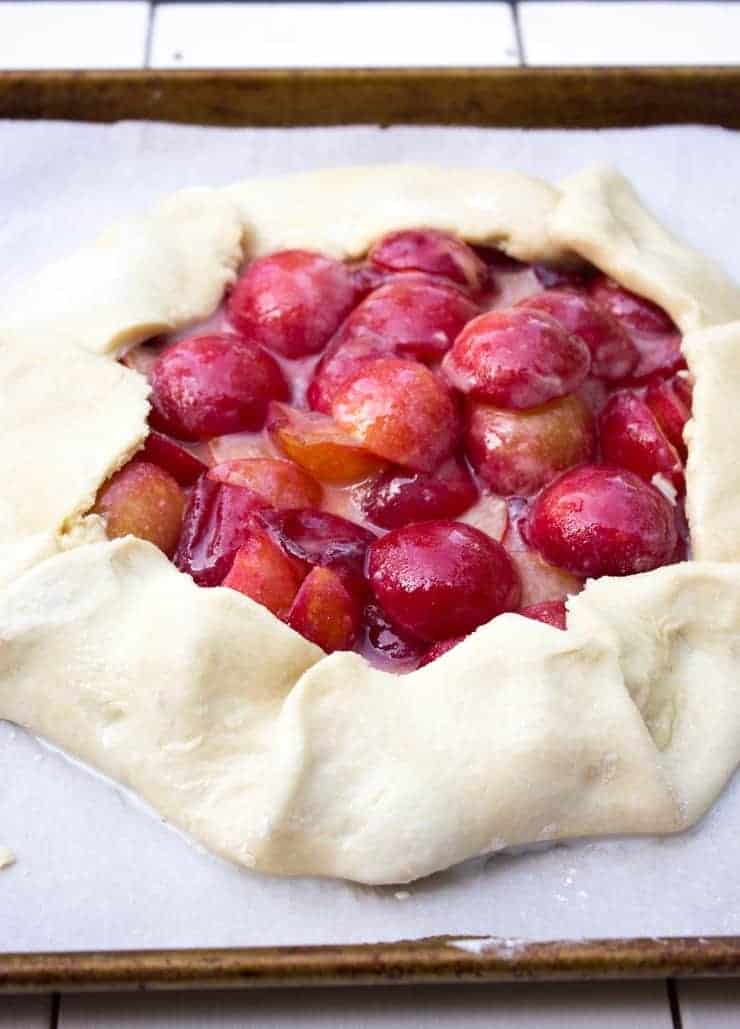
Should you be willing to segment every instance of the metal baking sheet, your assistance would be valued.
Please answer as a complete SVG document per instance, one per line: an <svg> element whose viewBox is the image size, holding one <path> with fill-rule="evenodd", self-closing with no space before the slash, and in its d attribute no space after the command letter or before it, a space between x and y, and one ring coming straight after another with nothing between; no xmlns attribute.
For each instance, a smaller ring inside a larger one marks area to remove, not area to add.
<svg viewBox="0 0 740 1029"><path fill-rule="evenodd" d="M740 68L683 68L540 69L514 68L470 69L346 69L203 71L197 70L0 73L0 117L72 119L99 122L138 119L209 125L282 127L317 125L378 124L486 125L506 127L579 128L698 123L740 128Z"/></svg>
<svg viewBox="0 0 740 1029"><path fill-rule="evenodd" d="M308 983L737 973L740 967L740 894L732 829L740 813L737 782L695 832L671 839L590 841L471 864L406 888L374 890L334 882L274 880L236 870L187 843L113 784L100 780L11 726L0 725L0 842L15 849L19 862L0 876L0 989ZM468 129L334 129L307 133L209 131L207 149L200 129L125 124L106 131L91 125L0 125L0 159L7 207L0 218L0 251L14 256L0 267L0 294L46 259L61 255L115 217L143 208L177 186L232 181L244 175L394 158L515 167L554 179L595 159L615 161L638 183L648 202L682 234L740 274L730 178L740 156L738 136L715 129L661 129L646 133L481 133ZM188 121L286 124L290 109L273 103L286 90L300 94L308 79L299 73L60 75L0 76L0 114L110 120L127 112L124 84L130 91L130 114L176 118L174 95ZM475 106L482 74L459 75L456 107L440 107L437 121L491 120L502 125L502 100L520 90L529 94L528 124L553 124L553 94L562 101L561 118L570 125L577 109L594 118L601 102L607 125L655 112L658 120L680 121L680 103L696 119L733 125L722 104L740 112L740 76L736 73L693 73L664 71L646 74L645 107L639 105L639 73L632 73L632 108L616 104L614 78L607 73L549 73L532 93L532 73L511 73L493 108ZM383 81L374 73L342 73L354 96L343 101L362 122L416 120L397 107L398 84L385 116L380 111ZM677 105L670 115L655 107L656 87L672 91ZM499 72L487 79L489 89L500 89ZM313 122L329 118L323 106L316 107ZM405 90L415 73L397 75ZM22 160L12 143L23 139ZM249 101L239 115L238 96Z"/></svg>

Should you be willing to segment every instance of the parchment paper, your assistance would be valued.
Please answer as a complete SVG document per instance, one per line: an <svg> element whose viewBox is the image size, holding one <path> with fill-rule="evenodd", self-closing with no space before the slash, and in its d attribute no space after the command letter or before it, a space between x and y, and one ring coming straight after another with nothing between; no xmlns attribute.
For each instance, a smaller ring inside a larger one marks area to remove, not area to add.
<svg viewBox="0 0 740 1029"><path fill-rule="evenodd" d="M274 879L242 871L196 848L122 789L64 758L15 727L0 722L0 844L14 851L17 862L0 872L0 950L263 945L387 940L443 933L533 938L740 933L740 782L736 779L700 826L673 838L585 841L480 860L408 887L375 889L331 881ZM213 130L152 124L92 125L0 122L0 297L42 264L61 256L120 216L148 208L162 195L182 186L226 184L249 175L382 161L432 161L443 164L509 167L555 180L593 161L612 161L632 178L648 204L681 235L719 260L740 279L740 134L700 127L594 132L539 132L444 129Z"/></svg>

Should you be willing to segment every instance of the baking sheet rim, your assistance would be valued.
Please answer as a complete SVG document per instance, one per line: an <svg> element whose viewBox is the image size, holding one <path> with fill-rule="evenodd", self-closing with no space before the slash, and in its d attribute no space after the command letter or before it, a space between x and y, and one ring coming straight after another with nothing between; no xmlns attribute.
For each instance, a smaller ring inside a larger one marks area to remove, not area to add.
<svg viewBox="0 0 740 1029"><path fill-rule="evenodd" d="M293 947L10 954L0 955L0 994L127 990L236 989L471 982L558 981L740 976L740 937L674 937L532 942L508 938L444 936L388 943Z"/></svg>
<svg viewBox="0 0 740 1029"><path fill-rule="evenodd" d="M520 939L443 936L387 943L292 947L0 954L0 993L150 989L221 989L378 984L563 980L740 976L740 937L674 937L532 942ZM162 85L212 88L216 84L253 86L301 83L383 84L395 78L413 90L417 81L454 81L461 91L511 82L532 83L534 74L547 81L546 95L540 94L542 120L549 123L553 85L559 81L569 92L575 84L591 95L602 84L606 92L620 89L666 87L672 80L695 91L698 107L706 100L707 122L721 122L706 96L707 80L740 96L740 68L683 68L435 69L243 70L31 72L0 72L0 117L44 117L84 119L87 101L103 100L107 89L124 91L133 84L153 87L153 101ZM620 108L600 108L606 126L632 123ZM220 120L203 95L200 121ZM57 90L68 108L47 108L49 92ZM277 111L274 124L286 125L285 111ZM189 112L194 118L200 112L190 105ZM685 94L676 101L684 109ZM496 117L496 104L488 113Z"/></svg>

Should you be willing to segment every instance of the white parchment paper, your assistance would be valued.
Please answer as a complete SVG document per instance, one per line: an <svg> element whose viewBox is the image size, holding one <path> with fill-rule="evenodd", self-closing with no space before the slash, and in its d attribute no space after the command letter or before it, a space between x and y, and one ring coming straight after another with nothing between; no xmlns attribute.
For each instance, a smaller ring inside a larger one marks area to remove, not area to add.
<svg viewBox="0 0 740 1029"><path fill-rule="evenodd" d="M120 788L73 763L13 726L0 722L0 844L13 850L17 862L0 872L0 950L263 945L389 940L444 933L533 938L740 933L740 780L733 783L699 827L679 837L575 842L519 855L501 854L399 889L359 887L334 881L273 879L237 869L195 847ZM594 161L610 161L629 175L651 208L685 238L714 257L740 280L740 134L704 127L577 132L400 128L390 129L226 130L125 123L110 127L74 124L0 122L0 298L40 266L66 253L121 216L149 208L160 196L183 186L226 184L250 175L386 161L410 161L518 169L554 181Z"/></svg>

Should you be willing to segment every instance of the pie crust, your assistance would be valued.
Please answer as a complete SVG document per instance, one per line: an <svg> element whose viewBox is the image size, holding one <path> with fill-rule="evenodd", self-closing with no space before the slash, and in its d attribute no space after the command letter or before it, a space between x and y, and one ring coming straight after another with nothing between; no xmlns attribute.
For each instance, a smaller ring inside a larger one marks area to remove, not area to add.
<svg viewBox="0 0 740 1029"><path fill-rule="evenodd" d="M336 170L175 195L152 216L122 224L70 259L48 269L19 296L0 329L1 430L0 569L0 713L135 790L162 815L226 858L270 873L338 876L372 884L408 881L481 853L537 841L599 834L676 832L694 823L718 795L740 759L740 570L740 472L735 452L740 434L740 292L712 262L676 240L645 211L628 182L610 168L588 169L555 187L515 174L400 166ZM694 560L628 578L595 580L570 601L567 632L515 615L498 616L437 661L399 680L351 652L326 655L245 596L226 588L200 589L150 544L130 537L108 542L99 518L87 515L100 484L141 446L147 432L147 384L114 359L124 350L160 332L177 330L210 315L245 257L300 245L341 257L358 257L384 232L419 224L448 230L473 243L494 243L524 261L583 258L666 309L680 326L695 387L687 475L687 501Z"/></svg>

